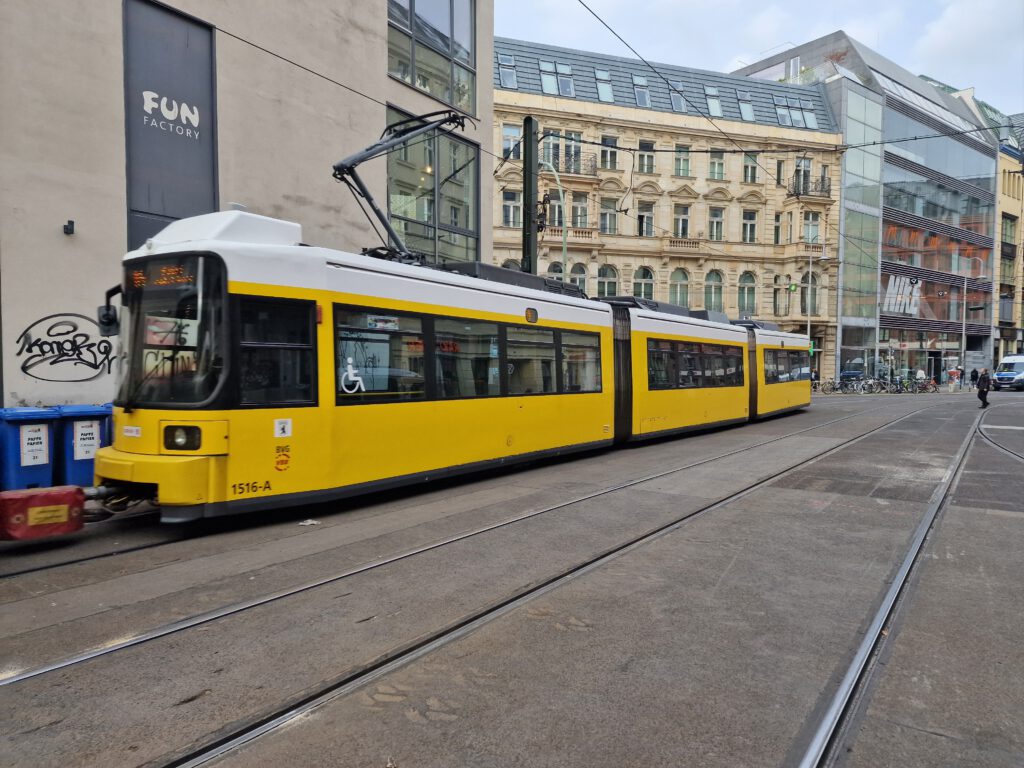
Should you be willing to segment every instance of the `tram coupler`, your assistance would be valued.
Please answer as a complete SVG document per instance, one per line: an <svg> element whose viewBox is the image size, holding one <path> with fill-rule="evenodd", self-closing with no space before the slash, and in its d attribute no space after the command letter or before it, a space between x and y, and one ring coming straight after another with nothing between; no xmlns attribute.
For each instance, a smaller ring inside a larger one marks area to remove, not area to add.
<svg viewBox="0 0 1024 768"><path fill-rule="evenodd" d="M82 488L77 486L59 486L55 487L5 491L0 492L0 540L27 540L75 533L83 527L84 517L85 495Z"/></svg>

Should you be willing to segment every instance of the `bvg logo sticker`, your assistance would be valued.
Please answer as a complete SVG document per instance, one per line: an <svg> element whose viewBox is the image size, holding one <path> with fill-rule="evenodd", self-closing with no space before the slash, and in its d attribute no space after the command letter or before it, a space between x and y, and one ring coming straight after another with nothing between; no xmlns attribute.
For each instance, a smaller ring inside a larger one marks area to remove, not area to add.
<svg viewBox="0 0 1024 768"><path fill-rule="evenodd" d="M142 91L143 103L143 124L149 127L175 134L198 141L200 136L199 126L200 120L200 113L198 107L193 107L184 102L179 103L175 100L162 97L155 91Z"/></svg>
<svg viewBox="0 0 1024 768"><path fill-rule="evenodd" d="M275 470L282 472L288 470L290 463L290 446L285 445L283 446L276 446L276 453L274 465Z"/></svg>

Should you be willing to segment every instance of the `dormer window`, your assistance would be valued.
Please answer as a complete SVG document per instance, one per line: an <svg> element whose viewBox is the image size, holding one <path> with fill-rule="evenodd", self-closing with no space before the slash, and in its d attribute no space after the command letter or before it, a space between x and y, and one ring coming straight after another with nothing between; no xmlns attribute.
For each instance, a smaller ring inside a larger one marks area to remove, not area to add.
<svg viewBox="0 0 1024 768"><path fill-rule="evenodd" d="M673 111L678 112L686 112L685 101L683 95L683 85L681 81L669 80L670 90L670 97Z"/></svg>
<svg viewBox="0 0 1024 768"><path fill-rule="evenodd" d="M614 96L609 71L595 69L595 75L597 87L598 97L600 101L610 103L614 102Z"/></svg>
<svg viewBox="0 0 1024 768"><path fill-rule="evenodd" d="M704 90L706 98L709 115L713 117L722 117L723 115L718 89L717 87L708 86L704 86Z"/></svg>
<svg viewBox="0 0 1024 768"><path fill-rule="evenodd" d="M650 108L651 104L649 90L646 77L633 75L632 80L634 88L636 103L638 107Z"/></svg>
<svg viewBox="0 0 1024 768"><path fill-rule="evenodd" d="M506 54L498 54L499 72L500 84L502 88L517 89L517 74L515 68L515 61L514 56Z"/></svg>
<svg viewBox="0 0 1024 768"><path fill-rule="evenodd" d="M549 95L558 95L558 85L555 70L555 66L553 62L545 61L540 61L539 64L541 79L542 92Z"/></svg>
<svg viewBox="0 0 1024 768"><path fill-rule="evenodd" d="M755 116L750 93L746 91L736 91L740 109L741 117L744 121L755 121Z"/></svg>
<svg viewBox="0 0 1024 768"><path fill-rule="evenodd" d="M559 95L566 97L575 97L574 85L571 66L558 63L556 66L557 79Z"/></svg>

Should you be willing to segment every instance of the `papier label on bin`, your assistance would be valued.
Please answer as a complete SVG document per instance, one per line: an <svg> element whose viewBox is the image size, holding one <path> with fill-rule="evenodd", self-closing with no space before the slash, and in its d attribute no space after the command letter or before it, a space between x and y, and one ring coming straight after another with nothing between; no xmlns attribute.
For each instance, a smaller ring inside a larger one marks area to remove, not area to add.
<svg viewBox="0 0 1024 768"><path fill-rule="evenodd" d="M45 424L20 425L20 463L22 467L29 466L45 465L49 463L49 426Z"/></svg>
<svg viewBox="0 0 1024 768"><path fill-rule="evenodd" d="M74 421L73 450L73 459L76 461L93 459L100 445L100 422L96 420Z"/></svg>
<svg viewBox="0 0 1024 768"><path fill-rule="evenodd" d="M123 435L126 437L141 437L141 427L135 426L123 426Z"/></svg>

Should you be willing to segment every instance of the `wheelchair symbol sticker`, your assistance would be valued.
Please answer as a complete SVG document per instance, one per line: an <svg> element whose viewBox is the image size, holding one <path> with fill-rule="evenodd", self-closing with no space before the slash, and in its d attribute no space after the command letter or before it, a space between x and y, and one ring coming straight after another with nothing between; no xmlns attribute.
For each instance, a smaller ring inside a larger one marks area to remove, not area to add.
<svg viewBox="0 0 1024 768"><path fill-rule="evenodd" d="M274 433L276 438L289 437L292 435L292 419L275 419Z"/></svg>
<svg viewBox="0 0 1024 768"><path fill-rule="evenodd" d="M340 389L346 394L355 394L359 392L365 392L365 386L362 378L359 374L357 369L353 367L353 360L348 356L345 370L341 375L339 383Z"/></svg>

